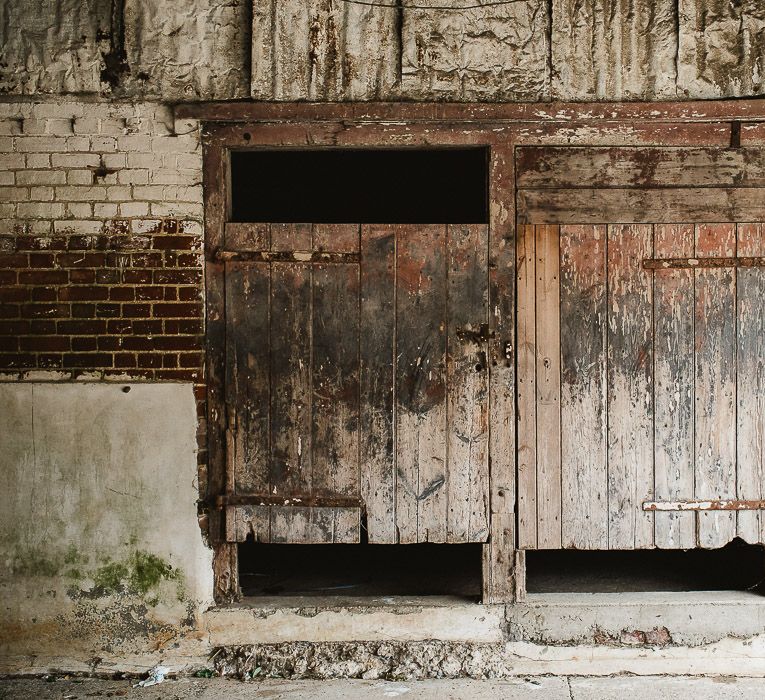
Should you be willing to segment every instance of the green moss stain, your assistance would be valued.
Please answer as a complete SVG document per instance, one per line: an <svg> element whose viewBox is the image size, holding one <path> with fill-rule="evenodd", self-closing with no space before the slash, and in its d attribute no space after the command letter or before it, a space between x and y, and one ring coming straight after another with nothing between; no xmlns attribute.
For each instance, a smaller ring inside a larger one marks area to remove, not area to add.
<svg viewBox="0 0 765 700"><path fill-rule="evenodd" d="M121 593L144 596L158 588L163 581L172 581L177 584L178 598L181 602L184 598L181 573L161 558L149 552L139 550L132 553L127 559L117 562L108 562L98 568L92 575L94 586L90 593L103 596ZM150 604L155 605L159 602L157 595L152 595L149 600Z"/></svg>
<svg viewBox="0 0 765 700"><path fill-rule="evenodd" d="M129 575L127 566L122 563L111 562L97 569L92 575L96 589L106 594L110 594L118 592L123 588L123 584Z"/></svg>
<svg viewBox="0 0 765 700"><path fill-rule="evenodd" d="M11 563L10 569L14 575L25 576L53 577L58 575L61 569L61 563L58 558L44 554L41 550L33 548L19 549L14 552Z"/></svg>
<svg viewBox="0 0 765 700"><path fill-rule="evenodd" d="M147 552L136 551L131 558L131 567L128 579L128 589L139 594L145 594L150 590L156 587L164 580L179 580L178 572L157 556Z"/></svg>

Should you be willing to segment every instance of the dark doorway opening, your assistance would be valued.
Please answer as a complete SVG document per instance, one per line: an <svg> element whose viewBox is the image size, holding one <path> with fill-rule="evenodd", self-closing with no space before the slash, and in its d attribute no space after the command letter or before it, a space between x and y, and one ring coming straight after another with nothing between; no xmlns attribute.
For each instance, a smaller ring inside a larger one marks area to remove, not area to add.
<svg viewBox="0 0 765 700"><path fill-rule="evenodd" d="M237 222L303 223L450 223L455 224L488 223L488 150L484 148L442 148L423 150L392 150L384 149L231 151L231 220Z"/></svg>
<svg viewBox="0 0 765 700"><path fill-rule="evenodd" d="M765 547L735 541L721 549L606 551L552 550L527 551L527 593L578 592L647 592L749 590L764 594L763 583L765 576Z"/></svg>
<svg viewBox="0 0 765 700"><path fill-rule="evenodd" d="M354 596L363 597L386 596L453 596L479 601L481 593L482 544L422 544L400 545L339 544L327 545L259 544L248 541L239 545L239 577L243 596Z"/></svg>

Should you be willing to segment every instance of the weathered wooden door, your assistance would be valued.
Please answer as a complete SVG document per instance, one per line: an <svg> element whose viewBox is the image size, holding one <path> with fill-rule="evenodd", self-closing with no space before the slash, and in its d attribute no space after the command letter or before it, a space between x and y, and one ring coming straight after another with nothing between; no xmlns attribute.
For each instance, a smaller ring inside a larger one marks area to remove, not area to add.
<svg viewBox="0 0 765 700"><path fill-rule="evenodd" d="M749 542L765 542L765 292L765 153L751 149L525 148L518 152L518 376L519 438L518 471L519 545L523 548L607 549L719 547L738 536Z"/></svg>
<svg viewBox="0 0 765 700"><path fill-rule="evenodd" d="M241 542L249 535L262 542L358 542L364 533L369 542L388 543L484 541L488 535L488 369L486 355L488 312L488 246L486 225L345 225L227 224L225 250L219 254L225 262L227 461L227 539Z"/></svg>

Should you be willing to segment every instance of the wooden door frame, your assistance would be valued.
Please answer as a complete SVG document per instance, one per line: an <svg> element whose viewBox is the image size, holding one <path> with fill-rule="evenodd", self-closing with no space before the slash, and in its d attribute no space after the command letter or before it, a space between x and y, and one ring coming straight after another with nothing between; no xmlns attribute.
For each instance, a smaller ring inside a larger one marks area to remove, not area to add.
<svg viewBox="0 0 765 700"><path fill-rule="evenodd" d="M515 335L516 193L514 153L516 146L535 145L594 146L706 146L733 147L765 144L765 100L647 103L460 104L448 103L360 103L338 104L231 102L176 105L175 117L202 120L203 180L205 223L205 253L207 421L208 464L204 497L206 530L214 551L215 600L222 604L236 599L239 594L237 545L225 542L225 494L230 491L225 468L225 309L223 295L223 263L216 255L223 245L225 226L230 208L229 153L232 149L261 148L385 148L473 146L489 148L489 241L490 369L490 539L484 547L483 576L483 603L508 603L523 599L525 583L524 551L516 548L516 398Z"/></svg>

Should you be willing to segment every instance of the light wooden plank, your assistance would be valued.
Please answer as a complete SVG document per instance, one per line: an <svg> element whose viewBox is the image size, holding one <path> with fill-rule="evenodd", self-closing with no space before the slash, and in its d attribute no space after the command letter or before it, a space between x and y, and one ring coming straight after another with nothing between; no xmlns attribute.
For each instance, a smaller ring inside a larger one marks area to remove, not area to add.
<svg viewBox="0 0 765 700"><path fill-rule="evenodd" d="M270 225L266 223L247 223L229 222L225 224L225 250L238 250L267 251L270 247Z"/></svg>
<svg viewBox="0 0 765 700"><path fill-rule="evenodd" d="M525 585L525 569L516 568L516 556L517 552L515 534L515 515L507 513L495 513L491 516L489 542L483 547L483 592L482 603L487 604L504 603L515 600L520 583L516 580L520 577Z"/></svg>
<svg viewBox="0 0 765 700"><path fill-rule="evenodd" d="M536 374L537 450L537 546L541 549L552 549L561 547L561 460L560 359L560 237L559 226L535 226L536 240Z"/></svg>
<svg viewBox="0 0 765 700"><path fill-rule="evenodd" d="M517 181L519 189L659 187L765 187L765 148L721 148L699 147L663 148L643 147L564 147L527 146L516 149Z"/></svg>
<svg viewBox="0 0 765 700"><path fill-rule="evenodd" d="M312 250L318 252L358 253L360 249L360 226L356 224L313 224L313 241Z"/></svg>
<svg viewBox="0 0 765 700"><path fill-rule="evenodd" d="M654 479L656 499L669 501L693 497L695 462L694 429L695 414L694 347L694 285L693 272L686 269L665 269L652 272L653 278L654 318ZM663 548L692 548L695 543L695 517L692 513L655 513L655 546ZM693 224L655 225L654 230L654 255L658 258L668 258L678 255L691 256L695 249Z"/></svg>
<svg viewBox="0 0 765 700"><path fill-rule="evenodd" d="M736 498L736 349L735 274L732 268L709 268L695 271L695 345L696 349L695 430L696 457L695 498L703 500L732 499ZM736 248L735 224L698 224L696 228L696 256L735 256ZM697 514L697 544L703 547L721 547L736 535L736 517L734 513L716 512L702 512Z"/></svg>
<svg viewBox="0 0 765 700"><path fill-rule="evenodd" d="M641 268L641 261L653 253L653 231L651 225L616 225L608 227L607 279L608 346L607 377L608 399L608 549L635 549L653 546L653 515L642 510L642 502L653 498L654 483L653 464L653 396L652 385L653 363L653 307L651 275Z"/></svg>
<svg viewBox="0 0 765 700"><path fill-rule="evenodd" d="M403 225L398 227L396 267L396 413L396 463L397 467L396 520L401 542L442 542L446 540L447 501L446 406L446 377L445 366L446 344L446 227L442 225Z"/></svg>
<svg viewBox="0 0 765 700"><path fill-rule="evenodd" d="M228 425L227 454L228 473L233 483L233 492L241 494L254 493L268 493L270 489L270 380L269 317L270 276L268 265L232 262L226 265L226 380Z"/></svg>
<svg viewBox="0 0 765 700"><path fill-rule="evenodd" d="M448 542L474 542L487 540L489 533L488 491L489 485L488 450L488 363L486 341L488 318L488 231L486 225L449 225L447 229L448 238L447 343L447 497L448 501L447 538Z"/></svg>
<svg viewBox="0 0 765 700"><path fill-rule="evenodd" d="M392 544L397 541L395 506L394 397L395 315L395 227L363 225L361 231L360 323L360 444L361 492L366 508L368 538L370 543Z"/></svg>
<svg viewBox="0 0 765 700"><path fill-rule="evenodd" d="M737 376L737 498L747 500L765 497L765 275L765 268L742 268L737 271L736 285L737 295L737 356L736 360ZM761 224L738 224L737 229L737 255L742 256L765 256L765 226ZM765 519L761 512L742 512L737 515L737 535L749 543L765 541Z"/></svg>
<svg viewBox="0 0 765 700"><path fill-rule="evenodd" d="M313 495L359 495L359 465L359 267L351 264L329 265L316 264L312 268L312 386L312 435L311 439L312 491Z"/></svg>
<svg viewBox="0 0 765 700"><path fill-rule="evenodd" d="M536 243L534 226L519 226L517 248L517 335L518 447L518 547L523 548L537 548L537 446L536 333Z"/></svg>
<svg viewBox="0 0 765 700"><path fill-rule="evenodd" d="M274 543L306 544L358 543L360 539L360 508L311 507L291 506L253 506L254 509L263 508L268 509L271 535L270 541ZM335 527L338 523L342 525L339 530Z"/></svg>
<svg viewBox="0 0 765 700"><path fill-rule="evenodd" d="M271 494L286 496L307 495L311 492L311 272L308 265L273 263L271 267L271 310L270 333L271 359ZM276 531L272 520L272 538L287 537L286 533Z"/></svg>
<svg viewBox="0 0 765 700"><path fill-rule="evenodd" d="M689 221L717 221L728 222L765 220L765 188L734 188L584 189L518 190L518 223L548 224L574 222L582 224L611 223L681 223Z"/></svg>
<svg viewBox="0 0 765 700"><path fill-rule="evenodd" d="M561 264L560 276L561 294L561 440L562 462L562 546L582 549L606 549L608 542L606 419L606 226L560 226Z"/></svg>

